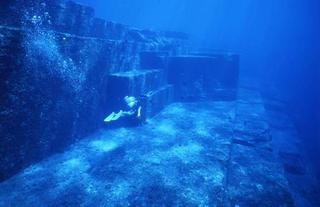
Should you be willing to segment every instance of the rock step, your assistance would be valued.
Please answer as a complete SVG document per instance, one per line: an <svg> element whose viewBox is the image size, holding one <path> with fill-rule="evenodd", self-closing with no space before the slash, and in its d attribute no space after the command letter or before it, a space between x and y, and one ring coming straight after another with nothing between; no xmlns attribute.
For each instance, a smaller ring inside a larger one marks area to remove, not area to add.
<svg viewBox="0 0 320 207"><path fill-rule="evenodd" d="M168 61L170 65L169 72L178 72L183 68L182 72L197 72L198 74L202 74L209 75L209 77L214 78L215 82L219 81L220 85L227 87L237 87L238 83L239 69L239 55L233 55L219 54L221 55L207 56L200 56L194 55L180 56L170 57Z"/></svg>
<svg viewBox="0 0 320 207"><path fill-rule="evenodd" d="M128 95L134 96L144 94L150 91L156 90L165 84L165 80L162 71L158 70L151 70L139 71L135 70L137 71L132 71L116 73L109 75L108 84L108 91L111 96L115 92L116 92L115 96L119 96L119 95L123 96ZM114 90L116 87L116 91Z"/></svg>
<svg viewBox="0 0 320 207"><path fill-rule="evenodd" d="M168 62L168 82L174 85L175 96L175 100L180 101L195 101L204 99L207 100L235 100L236 98L238 82L239 71L238 56L221 55L217 56L207 56L190 55L186 56L181 56L169 57Z"/></svg>
<svg viewBox="0 0 320 207"><path fill-rule="evenodd" d="M141 52L140 55L140 65L141 69L145 70L152 69L162 69L166 68L168 57L168 52L153 52L155 51L149 52Z"/></svg>
<svg viewBox="0 0 320 207"><path fill-rule="evenodd" d="M281 162L274 151L268 122L266 120L266 115L262 100L261 95L255 91L246 90L240 89L238 97L241 97L237 102L235 119L233 131L233 137L230 152L230 157L227 176L227 193L225 206L293 206L293 199L290 190ZM246 101L242 98L252 96L251 98Z"/></svg>
<svg viewBox="0 0 320 207"><path fill-rule="evenodd" d="M160 112L165 106L173 102L173 86L168 84L155 91L151 91L145 94L142 99L142 104L144 109L144 113L145 113L147 118L153 117L154 116Z"/></svg>

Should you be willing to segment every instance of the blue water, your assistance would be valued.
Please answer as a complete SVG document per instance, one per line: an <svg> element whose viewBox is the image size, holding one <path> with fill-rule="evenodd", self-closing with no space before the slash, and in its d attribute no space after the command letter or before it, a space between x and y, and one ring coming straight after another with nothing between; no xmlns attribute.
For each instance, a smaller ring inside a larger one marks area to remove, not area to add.
<svg viewBox="0 0 320 207"><path fill-rule="evenodd" d="M320 4L318 0L273 0L269 1L241 0L79 0L75 2L92 7L97 17L124 25L133 29L128 41L121 33L122 26L110 24L113 29L107 38L82 33L82 25L59 31L63 26L44 28L47 13L40 10L47 5L43 2L31 17L32 27L6 22L9 16L0 15L0 69L3 65L15 72L0 72L1 85L0 108L0 134L2 138L0 150L0 207L41 206L202 206L219 207L283 206L320 207ZM177 41L186 41L185 53L174 51L176 45L159 50L155 48L170 41L168 37L157 36L148 30L180 35ZM62 13L49 19L64 21L73 26L86 12L70 17Z"/></svg>

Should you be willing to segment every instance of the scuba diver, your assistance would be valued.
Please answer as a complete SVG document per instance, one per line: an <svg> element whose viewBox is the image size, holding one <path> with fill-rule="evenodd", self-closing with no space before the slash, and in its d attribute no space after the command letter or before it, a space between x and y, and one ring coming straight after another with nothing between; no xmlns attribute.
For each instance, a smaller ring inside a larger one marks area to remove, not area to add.
<svg viewBox="0 0 320 207"><path fill-rule="evenodd" d="M132 96L126 96L124 97L125 107L127 109L121 110L117 113L113 112L103 120L110 126L118 127L116 126L127 126L125 125L132 126L137 126L141 124L144 120L144 116L142 110L142 106L139 100L136 98Z"/></svg>

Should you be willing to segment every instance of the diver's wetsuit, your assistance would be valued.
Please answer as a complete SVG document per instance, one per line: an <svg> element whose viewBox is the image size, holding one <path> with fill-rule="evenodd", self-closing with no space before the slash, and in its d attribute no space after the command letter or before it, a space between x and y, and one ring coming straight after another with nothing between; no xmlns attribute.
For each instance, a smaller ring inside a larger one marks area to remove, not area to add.
<svg viewBox="0 0 320 207"><path fill-rule="evenodd" d="M125 125L132 126L137 126L141 124L143 120L142 121L143 115L141 114L142 112L142 107L139 100L138 100L136 105L135 106L131 108L128 106L126 106L126 112L128 112L131 114L123 117L123 121ZM140 113L140 115L138 114ZM140 112L139 111L140 109Z"/></svg>
<svg viewBox="0 0 320 207"><path fill-rule="evenodd" d="M122 110L122 114L118 119L108 122L106 122L106 124L108 128L127 127L134 127L139 125L144 122L145 118L145 115L142 109L143 109L143 107L140 100L137 99L136 102L137 100L136 104L131 107L124 101L121 108Z"/></svg>

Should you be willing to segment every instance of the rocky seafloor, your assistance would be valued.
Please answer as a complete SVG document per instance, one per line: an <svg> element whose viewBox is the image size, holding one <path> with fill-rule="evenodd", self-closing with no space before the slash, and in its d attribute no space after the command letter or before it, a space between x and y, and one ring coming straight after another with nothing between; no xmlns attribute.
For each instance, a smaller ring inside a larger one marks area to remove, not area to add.
<svg viewBox="0 0 320 207"><path fill-rule="evenodd" d="M306 168L298 163L299 156L293 147L300 143L287 116L275 111L280 103L273 101L264 101L256 90L240 89L237 101L219 101L188 103L174 103L165 108L162 112L142 126L135 128L122 128L110 130L103 130L76 143L63 153L57 154L29 167L0 185L0 206L163 206L230 206L234 207L245 206L317 206L317 190L311 186L316 184ZM304 181L310 179L297 187L296 180ZM292 155L297 161L290 162ZM285 144L280 144L285 137Z"/></svg>

